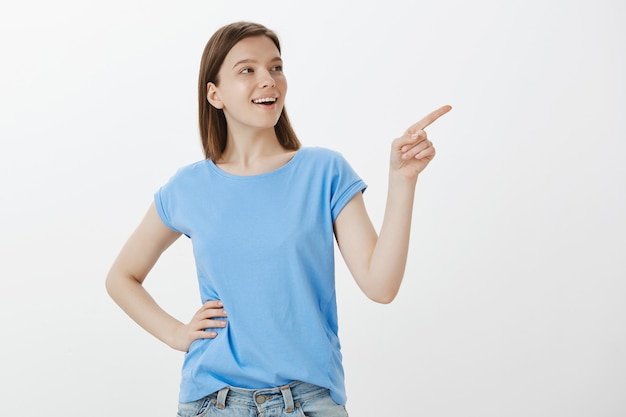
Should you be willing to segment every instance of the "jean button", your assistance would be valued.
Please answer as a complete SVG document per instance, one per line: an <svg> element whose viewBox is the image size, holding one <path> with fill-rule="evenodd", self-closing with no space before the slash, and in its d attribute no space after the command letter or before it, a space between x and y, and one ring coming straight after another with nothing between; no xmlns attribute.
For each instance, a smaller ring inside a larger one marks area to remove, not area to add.
<svg viewBox="0 0 626 417"><path fill-rule="evenodd" d="M255 398L256 403L260 405L261 404L262 404L266 401L266 397L262 395L260 395Z"/></svg>

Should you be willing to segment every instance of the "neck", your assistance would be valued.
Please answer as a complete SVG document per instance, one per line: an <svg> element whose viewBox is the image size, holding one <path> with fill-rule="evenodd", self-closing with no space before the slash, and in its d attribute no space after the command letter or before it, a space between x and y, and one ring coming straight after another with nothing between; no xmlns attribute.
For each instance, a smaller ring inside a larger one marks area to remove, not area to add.
<svg viewBox="0 0 626 417"><path fill-rule="evenodd" d="M253 165L258 160L267 157L285 153L286 151L280 144L273 128L269 129L232 132L230 129L228 133L226 147L219 161L220 164L235 165L246 167Z"/></svg>

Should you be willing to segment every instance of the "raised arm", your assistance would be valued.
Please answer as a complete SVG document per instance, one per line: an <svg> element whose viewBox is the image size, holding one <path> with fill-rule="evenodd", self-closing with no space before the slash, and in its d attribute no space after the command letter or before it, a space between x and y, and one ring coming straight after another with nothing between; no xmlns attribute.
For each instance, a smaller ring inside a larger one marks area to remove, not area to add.
<svg viewBox="0 0 626 417"><path fill-rule="evenodd" d="M448 106L443 106L408 128L403 135L392 142L391 151L388 191L385 214L379 235L375 230L367 213L362 195L358 193L343 209L335 221L335 233L339 248L350 271L360 288L368 297L377 302L388 303L394 299L399 289L404 274L408 252L414 197L418 175L435 156L435 150L424 129L452 108Z"/></svg>
<svg viewBox="0 0 626 417"><path fill-rule="evenodd" d="M224 327L225 322L211 319L225 316L220 301L209 301L202 306L187 325L182 323L164 311L149 294L142 285L147 275L161 255L180 235L163 224L153 203L149 208L140 224L126 242L113 264L106 278L106 289L115 302L138 324L150 333L171 347L181 351L187 351L192 342L199 338L213 338L216 334L205 329Z"/></svg>

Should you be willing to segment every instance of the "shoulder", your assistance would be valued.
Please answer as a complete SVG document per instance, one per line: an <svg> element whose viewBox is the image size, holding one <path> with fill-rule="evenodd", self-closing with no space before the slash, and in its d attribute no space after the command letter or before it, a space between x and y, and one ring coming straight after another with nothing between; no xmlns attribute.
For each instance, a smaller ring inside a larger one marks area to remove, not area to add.
<svg viewBox="0 0 626 417"><path fill-rule="evenodd" d="M328 163L332 165L338 163L345 163L345 159L343 155L338 151L323 147L316 147L310 146L301 148L299 152L301 155L302 159L319 163Z"/></svg>
<svg viewBox="0 0 626 417"><path fill-rule="evenodd" d="M206 171L208 162L207 160L200 160L178 168L171 177L171 179L187 179L192 178L203 175Z"/></svg>
<svg viewBox="0 0 626 417"><path fill-rule="evenodd" d="M308 146L300 148L300 152L308 156L312 157L325 158L329 158L336 157L341 155L338 151L323 147L313 146Z"/></svg>
<svg viewBox="0 0 626 417"><path fill-rule="evenodd" d="M207 168L208 160L201 160L178 168L178 169L171 174L164 187L169 188L176 188L192 186L199 181L202 181L205 177L208 170Z"/></svg>
<svg viewBox="0 0 626 417"><path fill-rule="evenodd" d="M176 171L175 175L188 176L198 175L206 170L206 166L208 162L207 160L200 160L181 167Z"/></svg>
<svg viewBox="0 0 626 417"><path fill-rule="evenodd" d="M309 175L323 176L333 183L338 180L353 181L361 180L354 170L352 166L340 152L328 148L320 147L307 147L301 149L300 162L298 167L298 171Z"/></svg>

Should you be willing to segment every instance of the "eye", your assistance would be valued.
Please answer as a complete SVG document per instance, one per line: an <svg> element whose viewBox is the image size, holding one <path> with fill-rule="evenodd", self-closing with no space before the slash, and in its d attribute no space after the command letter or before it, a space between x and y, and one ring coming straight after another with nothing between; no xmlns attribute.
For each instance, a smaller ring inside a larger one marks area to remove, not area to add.
<svg viewBox="0 0 626 417"><path fill-rule="evenodd" d="M277 65L272 67L272 71L281 72L283 71L283 66L281 65Z"/></svg>
<svg viewBox="0 0 626 417"><path fill-rule="evenodd" d="M252 68L244 68L240 70L240 73L244 74L248 74L253 72Z"/></svg>

